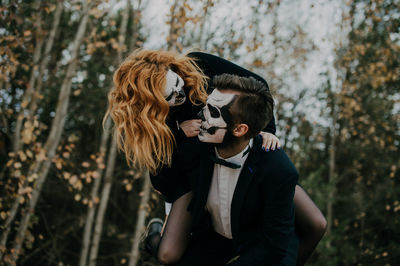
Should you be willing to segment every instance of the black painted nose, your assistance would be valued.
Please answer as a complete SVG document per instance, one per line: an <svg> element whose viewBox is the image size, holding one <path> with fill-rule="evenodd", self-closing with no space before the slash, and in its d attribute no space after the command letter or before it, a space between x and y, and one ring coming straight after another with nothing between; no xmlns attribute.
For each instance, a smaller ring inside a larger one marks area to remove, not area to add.
<svg viewBox="0 0 400 266"><path fill-rule="evenodd" d="M203 112L203 108L197 115L197 117L203 121L205 121L204 113Z"/></svg>

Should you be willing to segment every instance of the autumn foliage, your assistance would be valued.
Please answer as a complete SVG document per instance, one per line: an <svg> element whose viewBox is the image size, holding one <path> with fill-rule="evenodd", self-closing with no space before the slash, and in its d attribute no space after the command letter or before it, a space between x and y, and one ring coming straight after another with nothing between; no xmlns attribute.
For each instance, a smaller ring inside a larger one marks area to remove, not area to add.
<svg viewBox="0 0 400 266"><path fill-rule="evenodd" d="M146 181L146 173L127 167L123 155L116 152L115 141L109 133L110 121L102 125L102 119L107 107L107 94L112 87L112 75L125 56L138 47L173 50L179 52L198 49L225 57L258 73L268 81L276 101L277 134L300 173L300 182L328 219L329 229L309 261L309 265L396 265L400 259L400 83L400 2L393 0L359 0L325 1L336 6L331 10L340 17L339 22L330 24L336 31L319 40L302 17L312 17L323 10L323 1L264 1L254 0L244 1L180 0L162 1L164 6L151 0L124 1L76 0L23 1L3 0L0 9L0 225L0 265L114 265L119 264L158 265L138 251L137 239L143 230L145 219L163 215L163 202ZM165 11L161 26L147 12L157 5ZM303 80L310 76L308 71L315 62L319 65L312 76L318 76L312 86ZM164 27L164 33L154 38L152 29ZM288 12L297 16L285 16Z"/></svg>

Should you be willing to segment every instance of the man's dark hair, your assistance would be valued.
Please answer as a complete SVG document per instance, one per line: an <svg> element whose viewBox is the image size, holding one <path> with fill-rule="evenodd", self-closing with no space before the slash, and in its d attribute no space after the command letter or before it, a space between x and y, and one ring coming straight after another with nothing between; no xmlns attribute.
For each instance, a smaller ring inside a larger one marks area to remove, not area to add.
<svg viewBox="0 0 400 266"><path fill-rule="evenodd" d="M227 74L223 74L214 77L212 81L213 87L222 91L225 90L232 90L240 92L240 93L230 108L230 110L232 117L233 123L244 123L248 125L249 129L246 137L251 138L256 136L261 130L265 128L272 118L274 102L271 94L267 86L263 83L251 77L242 77L235 75Z"/></svg>

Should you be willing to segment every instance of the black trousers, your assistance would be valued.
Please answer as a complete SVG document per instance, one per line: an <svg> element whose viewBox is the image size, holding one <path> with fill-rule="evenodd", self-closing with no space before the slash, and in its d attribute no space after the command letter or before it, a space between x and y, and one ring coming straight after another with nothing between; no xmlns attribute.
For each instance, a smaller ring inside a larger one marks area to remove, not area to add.
<svg viewBox="0 0 400 266"><path fill-rule="evenodd" d="M192 240L189 245L186 251L181 260L177 263L172 265L177 266L219 266L224 265L237 255L234 253L233 241L230 239L228 239L213 231L207 233Z"/></svg>

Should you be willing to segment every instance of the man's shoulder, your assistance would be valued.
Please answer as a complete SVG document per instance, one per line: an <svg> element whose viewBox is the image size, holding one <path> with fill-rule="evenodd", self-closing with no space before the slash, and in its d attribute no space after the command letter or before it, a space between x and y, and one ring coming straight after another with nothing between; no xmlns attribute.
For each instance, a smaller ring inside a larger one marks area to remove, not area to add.
<svg viewBox="0 0 400 266"><path fill-rule="evenodd" d="M269 177L276 176L280 178L286 177L289 178L298 178L298 172L295 166L286 153L283 149L267 152L261 152L260 155L261 157L259 163L259 167L261 167L263 171L261 172L267 173Z"/></svg>

